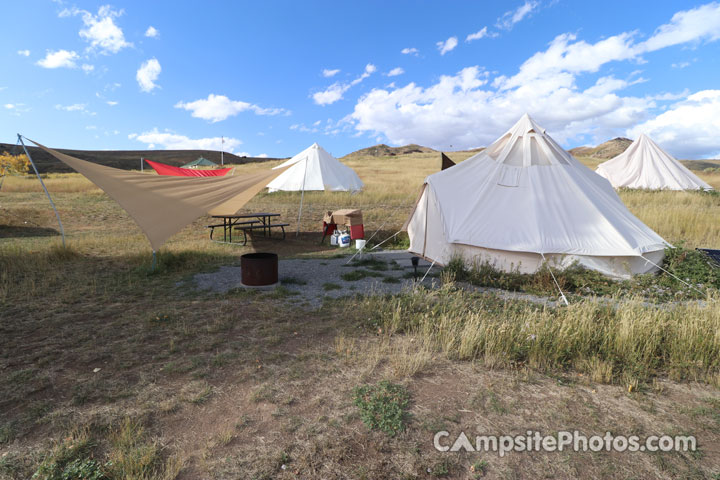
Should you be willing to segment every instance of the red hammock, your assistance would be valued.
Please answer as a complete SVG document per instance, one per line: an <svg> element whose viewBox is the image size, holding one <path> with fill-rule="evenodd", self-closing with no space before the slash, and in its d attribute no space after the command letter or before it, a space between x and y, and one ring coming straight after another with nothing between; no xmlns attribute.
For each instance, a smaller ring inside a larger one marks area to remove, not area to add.
<svg viewBox="0 0 720 480"><path fill-rule="evenodd" d="M233 169L229 168L211 170L191 169L176 167L152 161L145 159L145 160L159 175L174 176L187 176L202 177L225 176Z"/></svg>

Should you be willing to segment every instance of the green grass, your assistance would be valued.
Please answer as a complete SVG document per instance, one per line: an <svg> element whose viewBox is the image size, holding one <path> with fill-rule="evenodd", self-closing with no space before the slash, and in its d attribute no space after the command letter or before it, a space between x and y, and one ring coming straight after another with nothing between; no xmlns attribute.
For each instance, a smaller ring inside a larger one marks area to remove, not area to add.
<svg viewBox="0 0 720 480"><path fill-rule="evenodd" d="M479 361L491 366L526 366L545 371L561 371L572 369L588 374L590 378L624 384L639 380L646 381L657 375L668 375L672 378L696 380L717 383L720 378L720 319L716 305L719 297L715 296L707 303L694 302L666 307L650 307L638 298L622 298L619 304L597 302L591 299L577 301L564 308L546 308L539 305L520 301L503 301L491 296L455 291L449 286L437 291L418 289L392 297L375 297L363 299L356 308L358 317L373 320L372 329L380 327L389 333L402 332L420 338L437 352L441 352L451 359Z"/></svg>
<svg viewBox="0 0 720 480"><path fill-rule="evenodd" d="M461 258L453 258L444 271L451 275L451 279L468 282L474 285L513 291L520 291L539 295L557 297L558 291L552 276L554 276L563 292L580 295L603 296L633 295L661 302L705 298L708 291L718 291L720 287L720 269L715 265L701 252L684 248L681 244L676 248L667 248L662 267L672 274L662 271L657 274L636 275L631 280L613 280L595 271L589 270L577 264L561 270L545 266L534 274L525 274L499 271L487 263L477 263L469 267Z"/></svg>
<svg viewBox="0 0 720 480"><path fill-rule="evenodd" d="M381 381L377 384L356 387L353 392L355 406L360 410L360 415L364 424L372 430L380 430L390 436L394 436L404 431L406 427L410 397L405 387L385 381Z"/></svg>
<svg viewBox="0 0 720 480"><path fill-rule="evenodd" d="M353 271L341 274L340 278L346 281L356 281L361 280L365 278L372 277L384 277L385 275L376 271L371 270L367 270L359 268Z"/></svg>
<svg viewBox="0 0 720 480"><path fill-rule="evenodd" d="M340 285L331 282L327 282L322 285L323 290L328 291L341 289L344 288Z"/></svg>

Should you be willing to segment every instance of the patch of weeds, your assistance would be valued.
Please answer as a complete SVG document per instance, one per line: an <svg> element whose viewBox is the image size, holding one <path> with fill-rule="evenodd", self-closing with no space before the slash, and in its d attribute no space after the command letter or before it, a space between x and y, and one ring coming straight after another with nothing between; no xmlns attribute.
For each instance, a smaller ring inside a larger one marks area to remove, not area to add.
<svg viewBox="0 0 720 480"><path fill-rule="evenodd" d="M470 471L473 477L473 478L477 479L485 475L487 469L489 465L487 460L479 460L475 462L470 466Z"/></svg>
<svg viewBox="0 0 720 480"><path fill-rule="evenodd" d="M361 269L358 269L351 272L348 272L341 275L341 278L346 281L357 281L363 279L367 277L384 277L384 275L378 272L374 271Z"/></svg>
<svg viewBox="0 0 720 480"><path fill-rule="evenodd" d="M191 403L198 405L206 402L211 397L213 393L213 389L211 385L207 385L189 399Z"/></svg>
<svg viewBox="0 0 720 480"><path fill-rule="evenodd" d="M156 324L167 324L172 323L180 319L179 315L175 312L153 312L148 315L148 319L151 323Z"/></svg>
<svg viewBox="0 0 720 480"><path fill-rule="evenodd" d="M4 424L0 426L0 445L12 442L15 437L15 430L12 424Z"/></svg>
<svg viewBox="0 0 720 480"><path fill-rule="evenodd" d="M355 260L350 264L344 266L351 267L365 267L371 270L378 271L384 271L388 270L388 266L386 262L371 256L361 259Z"/></svg>
<svg viewBox="0 0 720 480"><path fill-rule="evenodd" d="M341 289L344 288L340 285L334 283L328 282L327 282L322 285L323 290L328 291Z"/></svg>
<svg viewBox="0 0 720 480"><path fill-rule="evenodd" d="M392 276L386 276L388 277L383 278L383 283L393 284L397 284L402 282L401 281L399 278Z"/></svg>
<svg viewBox="0 0 720 480"><path fill-rule="evenodd" d="M432 476L440 478L448 476L450 474L452 465L448 459L446 459L433 465L429 470L429 472Z"/></svg>
<svg viewBox="0 0 720 480"><path fill-rule="evenodd" d="M381 381L377 384L357 387L353 390L354 404L359 408L361 419L366 426L372 430L380 430L392 437L405 430L406 426L410 396L405 387L386 381Z"/></svg>
<svg viewBox="0 0 720 480"><path fill-rule="evenodd" d="M307 284L307 282L303 280L296 277L284 277L280 279L280 283L283 285L298 285L302 286Z"/></svg>
<svg viewBox="0 0 720 480"><path fill-rule="evenodd" d="M96 445L90 438L87 430L76 430L60 442L56 444L46 457L45 457L31 478L41 480L60 480L83 479L99 480L107 478L103 472L102 466L90 457L92 448Z"/></svg>
<svg viewBox="0 0 720 480"><path fill-rule="evenodd" d="M226 352L221 352L215 355L211 360L211 364L216 367L221 367L229 363L233 360L237 359L239 355L237 352L231 351L224 351Z"/></svg>
<svg viewBox="0 0 720 480"><path fill-rule="evenodd" d="M287 288L282 285L278 285L274 290L268 297L274 299L280 299L287 298L293 296L299 295L300 292L293 290Z"/></svg>

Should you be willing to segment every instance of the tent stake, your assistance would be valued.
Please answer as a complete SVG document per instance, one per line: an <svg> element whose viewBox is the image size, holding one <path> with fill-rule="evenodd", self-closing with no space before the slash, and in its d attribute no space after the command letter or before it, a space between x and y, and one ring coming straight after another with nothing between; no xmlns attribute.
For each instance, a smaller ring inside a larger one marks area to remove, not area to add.
<svg viewBox="0 0 720 480"><path fill-rule="evenodd" d="M48 198L53 209L59 225L62 237L62 243L64 249L66 247L64 230L59 214L53 201L29 153L22 139L22 137L18 132L18 140L23 147L23 149L29 160Z"/></svg>

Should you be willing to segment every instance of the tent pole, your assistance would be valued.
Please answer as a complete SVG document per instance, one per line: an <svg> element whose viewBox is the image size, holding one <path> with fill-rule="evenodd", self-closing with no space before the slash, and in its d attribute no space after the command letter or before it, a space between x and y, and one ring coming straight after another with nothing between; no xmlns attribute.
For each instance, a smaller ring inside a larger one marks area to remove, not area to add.
<svg viewBox="0 0 720 480"><path fill-rule="evenodd" d="M22 139L22 137L18 132L18 140L22 145L25 152L37 176L48 198L53 209L59 225L62 237L63 248L67 247L66 246L64 230L59 214L53 201L29 153Z"/></svg>
<svg viewBox="0 0 720 480"><path fill-rule="evenodd" d="M157 265L157 260L156 251L154 250L153 249L152 256L151 270L153 273L156 269Z"/></svg>
<svg viewBox="0 0 720 480"><path fill-rule="evenodd" d="M144 160L141 156L140 160L141 172L144 172Z"/></svg>
<svg viewBox="0 0 720 480"><path fill-rule="evenodd" d="M304 191L306 176L307 171L308 157L305 157L305 165L303 181L301 195L301 199L298 217L297 224L296 237L300 236L299 235L300 226L300 222L302 211L304 196Z"/></svg>

